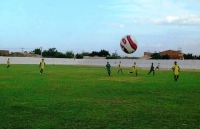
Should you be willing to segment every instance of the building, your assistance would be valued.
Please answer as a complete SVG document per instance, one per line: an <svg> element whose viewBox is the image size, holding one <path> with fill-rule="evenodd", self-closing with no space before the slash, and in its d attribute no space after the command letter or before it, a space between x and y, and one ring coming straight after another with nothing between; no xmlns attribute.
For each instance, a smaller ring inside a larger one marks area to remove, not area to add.
<svg viewBox="0 0 200 129"><path fill-rule="evenodd" d="M16 57L43 57L41 55L35 54L24 53L18 52L10 52L12 53L7 56Z"/></svg>
<svg viewBox="0 0 200 129"><path fill-rule="evenodd" d="M178 59L183 60L184 59L183 54L179 49L178 51L172 50L167 50L159 53L161 54L159 55L169 55L170 57L170 59Z"/></svg>
<svg viewBox="0 0 200 129"><path fill-rule="evenodd" d="M0 50L0 56L8 56L9 55L9 51L7 50Z"/></svg>
<svg viewBox="0 0 200 129"><path fill-rule="evenodd" d="M180 50L174 51L176 50L167 50L165 51L160 52L158 53L162 56L163 55L169 55L170 57L170 59L178 59L183 60L184 59L183 54ZM154 54L149 52L144 52L144 55L139 59L151 59L151 54Z"/></svg>
<svg viewBox="0 0 200 129"><path fill-rule="evenodd" d="M150 59L151 58L151 54L153 53L148 52L144 52L144 55L138 59Z"/></svg>
<svg viewBox="0 0 200 129"><path fill-rule="evenodd" d="M9 53L9 50L0 50L0 56L4 56L15 57L43 57L41 55L35 54L25 53L17 52L13 52Z"/></svg>

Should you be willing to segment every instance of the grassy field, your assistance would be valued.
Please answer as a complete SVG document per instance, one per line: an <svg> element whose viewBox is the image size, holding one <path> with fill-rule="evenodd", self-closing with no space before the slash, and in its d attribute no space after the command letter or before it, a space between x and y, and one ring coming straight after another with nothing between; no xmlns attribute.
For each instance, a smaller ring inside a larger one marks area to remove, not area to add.
<svg viewBox="0 0 200 129"><path fill-rule="evenodd" d="M96 128L107 129L129 129L133 128L144 129L195 129L200 128L200 71L181 71L179 80L176 83L173 79L173 74L171 70L164 70L156 71L156 76L147 75L148 71L146 70L138 70L139 76L137 77L131 74L127 74L130 69L126 68L123 69L124 73L117 73L117 68L112 68L111 78L107 75L105 67L79 66L65 66L47 65L43 75L40 75L38 65L13 65L7 70L5 65L0 65L0 129L10 129L14 128L27 129L56 129L63 128L68 129L75 128L79 129L84 128L92 129Z"/></svg>

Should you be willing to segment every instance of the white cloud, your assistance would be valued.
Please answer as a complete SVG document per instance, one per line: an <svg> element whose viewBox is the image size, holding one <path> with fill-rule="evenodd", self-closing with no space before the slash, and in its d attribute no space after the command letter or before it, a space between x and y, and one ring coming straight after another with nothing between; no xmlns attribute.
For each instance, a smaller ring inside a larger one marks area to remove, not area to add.
<svg viewBox="0 0 200 129"><path fill-rule="evenodd" d="M122 24L117 25L121 28L124 28L124 25Z"/></svg>
<svg viewBox="0 0 200 129"><path fill-rule="evenodd" d="M200 25L200 17L197 15L190 14L192 15L180 16L172 16L170 15L162 19L157 19L151 20L151 23L158 24L165 24L180 25Z"/></svg>
<svg viewBox="0 0 200 129"><path fill-rule="evenodd" d="M106 22L102 23L104 25L117 27L122 28L126 27L122 24L116 23L109 23Z"/></svg>
<svg viewBox="0 0 200 129"><path fill-rule="evenodd" d="M104 8L116 13L111 13L113 14L120 19L122 19L126 22L130 22L131 21L134 23L145 23L164 24L172 24L191 25L199 25L200 23L200 15L199 4L198 0L189 1L185 0L175 0L177 1L171 0L164 0L160 1L152 0L141 0L137 1L133 0L114 0L116 1L111 3L104 7ZM164 16L168 16L164 18L163 19ZM191 14L195 14L196 15L191 15Z"/></svg>

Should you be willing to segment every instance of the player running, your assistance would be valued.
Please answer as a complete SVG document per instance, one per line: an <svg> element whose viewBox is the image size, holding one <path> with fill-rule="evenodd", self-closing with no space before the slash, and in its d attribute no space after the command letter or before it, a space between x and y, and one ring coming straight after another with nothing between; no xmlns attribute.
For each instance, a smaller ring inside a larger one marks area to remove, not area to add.
<svg viewBox="0 0 200 129"><path fill-rule="evenodd" d="M131 73L135 73L137 78L138 75L137 70L136 66L137 68L136 63L135 61L134 64L132 67L132 71L129 72L129 75Z"/></svg>
<svg viewBox="0 0 200 129"><path fill-rule="evenodd" d="M174 67L173 65L172 69L174 73L174 80L177 81L179 77L180 68L176 61L174 63Z"/></svg>
<svg viewBox="0 0 200 129"><path fill-rule="evenodd" d="M158 69L158 71L160 67L160 63L159 62L155 70Z"/></svg>
<svg viewBox="0 0 200 129"><path fill-rule="evenodd" d="M43 61L41 61L39 66L40 70L40 74L43 74L44 69L45 65L44 59L41 60Z"/></svg>
<svg viewBox="0 0 200 129"><path fill-rule="evenodd" d="M153 73L153 77L155 73L154 67L152 62L150 70L148 74L149 75L152 71Z"/></svg>
<svg viewBox="0 0 200 129"><path fill-rule="evenodd" d="M122 71L121 62L120 60L118 67L119 67L118 74L121 70L121 73L124 73Z"/></svg>
<svg viewBox="0 0 200 129"><path fill-rule="evenodd" d="M108 75L110 76L111 72L111 68L110 70L111 66L108 61L106 67Z"/></svg>
<svg viewBox="0 0 200 129"><path fill-rule="evenodd" d="M10 66L10 61L8 57L7 64L7 68L11 67Z"/></svg>

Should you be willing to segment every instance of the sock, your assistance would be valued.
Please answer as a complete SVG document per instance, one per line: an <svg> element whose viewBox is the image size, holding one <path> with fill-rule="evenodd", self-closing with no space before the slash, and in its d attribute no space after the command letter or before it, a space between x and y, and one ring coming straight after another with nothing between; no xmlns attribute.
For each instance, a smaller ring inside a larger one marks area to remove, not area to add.
<svg viewBox="0 0 200 129"><path fill-rule="evenodd" d="M180 75L177 75L176 80L178 80L179 76Z"/></svg>

